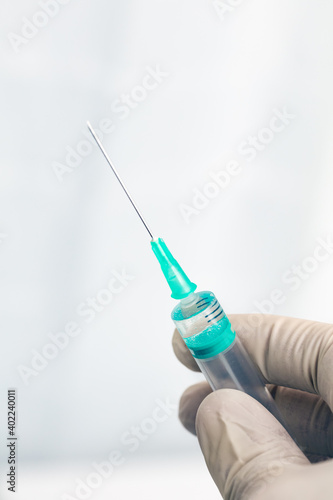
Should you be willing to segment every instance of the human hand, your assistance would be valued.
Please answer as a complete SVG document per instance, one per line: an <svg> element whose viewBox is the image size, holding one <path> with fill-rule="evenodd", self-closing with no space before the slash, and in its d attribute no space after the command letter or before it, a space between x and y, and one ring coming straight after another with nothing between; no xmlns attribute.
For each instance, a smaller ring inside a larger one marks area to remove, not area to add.
<svg viewBox="0 0 333 500"><path fill-rule="evenodd" d="M216 484L225 500L276 500L285 499L320 500L333 499L333 460L326 460L333 456L333 326L323 323L270 315L228 315L233 328L253 361L263 376L272 394L288 427L305 453L302 452L282 426L266 409L250 396L238 390L224 389L213 392L207 382L196 384L185 391L180 401L179 416L184 426L197 436L209 470ZM174 351L179 360L189 368L198 371L198 367L180 335L176 329L173 339Z"/></svg>

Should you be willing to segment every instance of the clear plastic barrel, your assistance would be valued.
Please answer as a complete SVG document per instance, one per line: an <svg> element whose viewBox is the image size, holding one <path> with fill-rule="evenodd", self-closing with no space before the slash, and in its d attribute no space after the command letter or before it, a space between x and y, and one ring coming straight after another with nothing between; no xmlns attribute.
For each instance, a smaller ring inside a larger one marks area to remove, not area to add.
<svg viewBox="0 0 333 500"><path fill-rule="evenodd" d="M286 427L282 417L271 395L265 385L265 381L245 350L232 328L228 319L221 306L212 292L199 292L192 294L177 305L172 312L172 319L197 363L213 390L228 388L240 390L247 393L258 401L264 406Z"/></svg>
<svg viewBox="0 0 333 500"><path fill-rule="evenodd" d="M266 387L264 380L254 365L238 338L236 338L231 346L224 351L211 358L201 359L195 359L200 369L213 389L214 390L225 388L236 389L245 392L257 400L264 406L284 425L282 417L270 393Z"/></svg>

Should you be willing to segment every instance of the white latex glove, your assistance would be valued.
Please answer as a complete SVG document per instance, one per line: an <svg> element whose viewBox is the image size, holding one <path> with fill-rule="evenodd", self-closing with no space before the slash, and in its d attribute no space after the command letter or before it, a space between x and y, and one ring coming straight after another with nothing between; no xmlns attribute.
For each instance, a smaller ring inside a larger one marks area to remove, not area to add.
<svg viewBox="0 0 333 500"><path fill-rule="evenodd" d="M327 460L333 453L333 325L272 315L229 315L232 325L250 356L268 383L274 385L269 388L282 414L305 454L297 446L277 420L258 402L240 390L222 389L212 393L207 381L187 388L181 399L179 412L180 420L189 431L196 433L210 473L225 500L333 500L333 460ZM176 330L173 340L174 350L179 360L193 371L199 369L179 334Z"/></svg>

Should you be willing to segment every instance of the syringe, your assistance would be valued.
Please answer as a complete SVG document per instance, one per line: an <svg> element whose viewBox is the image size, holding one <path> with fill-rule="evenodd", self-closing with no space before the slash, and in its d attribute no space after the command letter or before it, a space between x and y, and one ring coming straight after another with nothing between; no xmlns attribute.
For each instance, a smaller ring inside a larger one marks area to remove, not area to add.
<svg viewBox="0 0 333 500"><path fill-rule="evenodd" d="M86 122L91 133L130 201L147 230L151 238L151 245L172 292L171 297L180 300L173 310L171 317L184 341L213 390L228 388L244 391L265 406L281 423L286 428L283 418L270 393L266 387L264 379L251 360L234 331L225 313L214 294L208 291L195 292L197 285L190 281L161 238L155 238L133 200L112 163L101 142L89 122Z"/></svg>

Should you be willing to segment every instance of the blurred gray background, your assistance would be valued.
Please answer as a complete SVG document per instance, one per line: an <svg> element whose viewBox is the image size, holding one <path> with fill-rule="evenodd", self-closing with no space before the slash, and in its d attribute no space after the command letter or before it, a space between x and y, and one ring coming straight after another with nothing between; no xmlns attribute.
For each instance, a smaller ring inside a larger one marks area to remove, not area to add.
<svg viewBox="0 0 333 500"><path fill-rule="evenodd" d="M88 138L85 122L88 118L97 129L104 127L104 143L120 173L155 233L163 238L199 289L212 289L228 313L261 311L333 322L332 180L333 86L332 55L332 2L245 0L223 12L222 3L206 0L61 0L2 0L1 14L0 283L1 317L1 456L3 474L7 472L6 427L6 399L9 386L17 389L19 470L17 500L85 498L110 499L220 498L209 476L196 439L180 426L176 406L185 387L202 379L179 364L170 348L173 329L170 314L174 303L150 247L147 234L103 158ZM95 467L108 459L118 449L118 462L99 485ZM1 498L11 498L2 475ZM273 290L280 289L281 303L272 303ZM324 257L320 262L313 255L318 244ZM212 184L214 175L225 181ZM234 175L226 174L232 161Z"/></svg>

